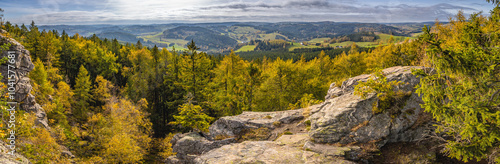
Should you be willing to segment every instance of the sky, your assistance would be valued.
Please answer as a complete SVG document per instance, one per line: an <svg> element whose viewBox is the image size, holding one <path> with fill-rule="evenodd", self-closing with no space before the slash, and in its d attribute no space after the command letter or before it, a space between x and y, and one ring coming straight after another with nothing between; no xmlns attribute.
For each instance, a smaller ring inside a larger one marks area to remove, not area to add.
<svg viewBox="0 0 500 164"><path fill-rule="evenodd" d="M175 23L224 22L314 22L323 21L346 22L386 23L409 22L423 22L439 20L447 21L449 17L454 15L461 10L466 14L470 14L481 11L487 15L494 6L483 0L361 0L0 0L0 8L4 9L4 18L12 23L21 24L30 24L33 19L37 25L51 25L64 24L68 25L99 24L152 24Z"/></svg>

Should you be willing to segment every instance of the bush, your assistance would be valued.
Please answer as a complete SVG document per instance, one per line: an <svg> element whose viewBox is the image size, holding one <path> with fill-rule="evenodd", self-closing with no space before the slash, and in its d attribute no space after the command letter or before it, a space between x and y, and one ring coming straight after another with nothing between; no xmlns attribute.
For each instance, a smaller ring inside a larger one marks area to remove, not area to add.
<svg viewBox="0 0 500 164"><path fill-rule="evenodd" d="M355 86L354 93L355 95L359 95L362 99L366 99L370 93L375 93L378 99L378 100L374 102L372 106L372 110L373 114L383 113L384 112L388 112L393 117L399 114L401 108L404 107L406 101L412 93L412 91L406 92L399 90L396 91L396 87L403 83L399 81L394 81L388 82L386 77L382 71L377 71L374 75L376 79L370 79L365 82L359 82L359 84Z"/></svg>

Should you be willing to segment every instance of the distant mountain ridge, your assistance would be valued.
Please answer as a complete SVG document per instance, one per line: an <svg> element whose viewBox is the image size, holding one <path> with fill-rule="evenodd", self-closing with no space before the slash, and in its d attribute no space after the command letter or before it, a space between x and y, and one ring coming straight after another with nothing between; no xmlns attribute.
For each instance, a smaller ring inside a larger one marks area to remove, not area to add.
<svg viewBox="0 0 500 164"><path fill-rule="evenodd" d="M298 42L306 41L317 38L330 38L348 35L361 32L375 32L389 34L397 36L409 36L413 33L427 23L382 24L372 23L321 22L284 22L276 23L254 22L225 22L223 23L191 23L154 24L148 25L43 25L39 26L39 30L57 30L61 34L63 30L70 35L79 34L87 37L95 34L101 38L116 39L122 42L136 43L139 39L145 46L152 46L156 45L160 47L183 49L188 41L194 40L202 51L215 52L223 52L236 47L238 43L244 43L253 40L272 40L279 39Z"/></svg>

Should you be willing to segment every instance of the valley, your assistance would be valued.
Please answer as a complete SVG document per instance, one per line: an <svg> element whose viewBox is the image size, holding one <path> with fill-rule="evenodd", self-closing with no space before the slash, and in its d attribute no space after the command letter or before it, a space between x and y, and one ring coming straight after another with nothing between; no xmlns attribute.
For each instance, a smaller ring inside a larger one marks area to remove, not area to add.
<svg viewBox="0 0 500 164"><path fill-rule="evenodd" d="M400 42L406 39L414 39L424 25L428 25L432 23L383 24L365 23L325 22L293 22L271 23L249 22L244 23L230 22L225 23L201 23L185 24L181 23L173 24L129 25L56 25L40 26L39 30L57 30L61 32L64 30L70 35L78 34L89 37L95 34L99 38L112 40L116 38L121 43L127 43L136 44L139 40L143 46L153 47L155 45L162 48L181 50L185 50L189 41L194 40L202 51L216 54L220 53L224 54L233 50L236 52L246 52L255 50L255 45L249 45L249 41L256 40L284 40L290 43L286 50L291 51L301 48L321 48L330 47L337 48L350 46L354 43L361 47L375 47L383 44L387 44L392 35L394 42ZM352 35L362 35L362 33L375 33L376 38L369 41L360 41L362 40L351 41L352 38L332 42L332 39Z"/></svg>

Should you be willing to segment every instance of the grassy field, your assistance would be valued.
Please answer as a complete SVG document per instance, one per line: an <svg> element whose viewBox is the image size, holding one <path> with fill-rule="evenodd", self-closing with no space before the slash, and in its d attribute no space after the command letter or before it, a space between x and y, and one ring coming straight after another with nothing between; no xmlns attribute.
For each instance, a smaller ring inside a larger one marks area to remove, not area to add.
<svg viewBox="0 0 500 164"><path fill-rule="evenodd" d="M378 42L358 42L346 41L348 42L334 43L329 45L332 47L340 46L347 47L345 46L350 46L354 43L356 43L357 46L362 47L369 47L378 46Z"/></svg>
<svg viewBox="0 0 500 164"><path fill-rule="evenodd" d="M414 33L413 32L412 37L416 37L414 38L418 37L418 36L423 34L425 32L422 32L418 33Z"/></svg>
<svg viewBox="0 0 500 164"><path fill-rule="evenodd" d="M324 41L331 39L329 38L317 38L313 39L307 42L312 43L324 43Z"/></svg>
<svg viewBox="0 0 500 164"><path fill-rule="evenodd" d="M244 46L234 52L242 52L253 51L255 49L256 45L248 45Z"/></svg>
<svg viewBox="0 0 500 164"><path fill-rule="evenodd" d="M320 48L320 46L310 45L302 45L299 43L292 43L292 46L289 47L289 51L293 51L294 49L307 48Z"/></svg>
<svg viewBox="0 0 500 164"><path fill-rule="evenodd" d="M150 41L154 43L163 43L168 45L172 43L176 44L167 48L170 50L175 46L176 50L181 50L185 49L184 45L186 45L189 41L184 40L180 39L168 39L162 38L160 42L160 37L161 37L163 33L162 32L158 33L149 35L138 36L138 37L143 39L146 41Z"/></svg>
<svg viewBox="0 0 500 164"><path fill-rule="evenodd" d="M381 41L385 43L387 43L390 39L392 35L386 34L379 34L377 35L381 38L380 39L376 41ZM412 37L398 36L393 36L394 41L395 43L404 41L406 38L410 38Z"/></svg>
<svg viewBox="0 0 500 164"><path fill-rule="evenodd" d="M279 35L283 37L287 38L287 37L277 33L270 33L268 34L259 34L260 38L256 38L256 39L261 40L275 40L277 35Z"/></svg>

